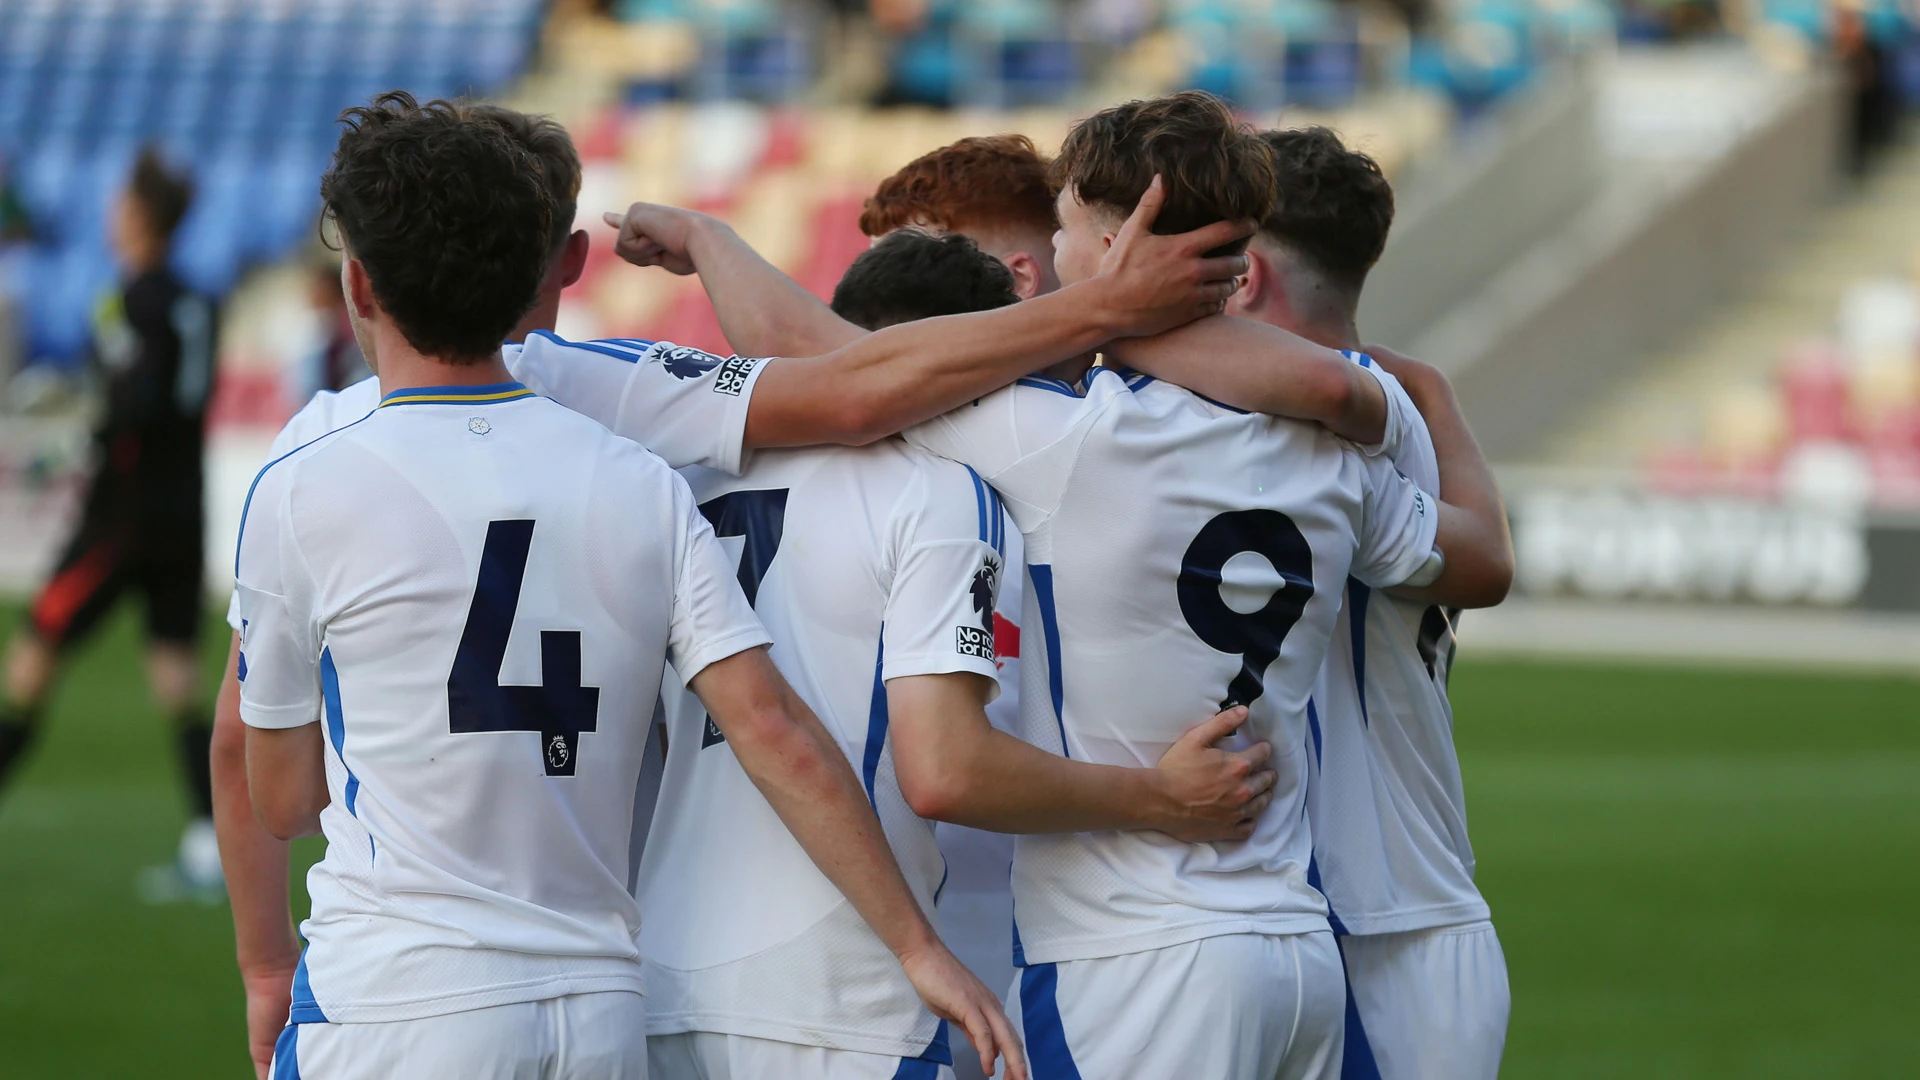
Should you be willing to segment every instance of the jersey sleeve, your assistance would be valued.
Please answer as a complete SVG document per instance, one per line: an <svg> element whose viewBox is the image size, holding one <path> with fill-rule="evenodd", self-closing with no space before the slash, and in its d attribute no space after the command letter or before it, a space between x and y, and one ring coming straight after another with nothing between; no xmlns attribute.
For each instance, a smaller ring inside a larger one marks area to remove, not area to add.
<svg viewBox="0 0 1920 1080"><path fill-rule="evenodd" d="M240 619L241 644L237 670L241 686L240 714L246 725L259 728L294 728L318 721L321 714L320 631L313 613L314 583L294 533L290 506L293 464L268 465L257 481L243 518L236 560L235 602Z"/></svg>
<svg viewBox="0 0 1920 1080"><path fill-rule="evenodd" d="M1031 530L1057 510L1087 434L1111 400L1083 396L1060 380L1029 377L964 406L902 432L910 444L973 469L1000 493L1008 511L1022 530Z"/></svg>
<svg viewBox="0 0 1920 1080"><path fill-rule="evenodd" d="M1384 457L1365 457L1365 490L1357 548L1350 574L1368 586L1387 588L1403 584L1425 563L1435 547L1438 508L1434 499L1401 473Z"/></svg>
<svg viewBox="0 0 1920 1080"><path fill-rule="evenodd" d="M998 694L993 615L1005 561L1005 517L994 491L970 470L946 461L927 460L903 498L890 546L893 571L882 628L882 680L969 671L994 681L989 700Z"/></svg>
<svg viewBox="0 0 1920 1080"><path fill-rule="evenodd" d="M1348 351L1343 353L1380 383L1387 402L1387 419L1382 440L1375 444L1360 444L1362 452L1371 455L1382 455L1397 462L1409 448L1425 435L1425 421L1400 382L1366 354Z"/></svg>
<svg viewBox="0 0 1920 1080"><path fill-rule="evenodd" d="M676 474L669 473L673 496L676 561L672 623L669 636L669 659L683 683L690 683L704 667L751 648L769 644L772 640L746 600L731 564L704 516L699 513L689 486Z"/></svg>
<svg viewBox="0 0 1920 1080"><path fill-rule="evenodd" d="M511 347L503 353L513 375L530 388L648 448L674 469L698 464L737 476L745 464L744 439L750 398L764 364L761 358L723 357L670 343L625 339L572 342L538 330L516 349Z"/></svg>

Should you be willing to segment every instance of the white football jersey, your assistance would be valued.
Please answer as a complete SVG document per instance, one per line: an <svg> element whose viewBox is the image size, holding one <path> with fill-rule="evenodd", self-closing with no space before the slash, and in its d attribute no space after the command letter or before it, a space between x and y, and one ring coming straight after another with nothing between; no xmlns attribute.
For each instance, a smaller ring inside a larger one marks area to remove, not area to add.
<svg viewBox="0 0 1920 1080"><path fill-rule="evenodd" d="M504 344L501 354L511 375L527 387L601 423L607 429L642 444L673 467L697 464L737 473L746 457L742 448L751 391L763 366L758 359L724 358L669 343L622 338L572 343L546 331L536 331L522 344ZM321 436L368 415L381 401L378 378L369 377L339 391L320 391L290 419L273 441L266 460L274 460ZM237 600L230 604L228 622L239 631Z"/></svg>
<svg viewBox="0 0 1920 1080"><path fill-rule="evenodd" d="M1336 932L1361 934L1392 933L1482 921L1490 913L1473 880L1474 860L1468 839L1461 773L1452 738L1452 715L1446 687L1454 652L1453 627L1457 611L1377 593L1361 581L1351 580L1314 695L1309 816L1315 850L1314 883L1327 897ZM1437 459L1427 427L1399 384L1357 352L1349 355L1379 375L1394 402L1395 424L1384 451L1404 474L1425 490L1439 492Z"/></svg>
<svg viewBox="0 0 1920 1080"><path fill-rule="evenodd" d="M328 851L308 877L313 912L301 927L308 944L294 982L292 1021L383 1022L603 990L642 992L638 910L626 888L634 790L666 660L686 674L768 640L685 483L652 454L517 384L395 391L370 413L269 464L256 479L243 516L236 565L241 622L241 717L257 729L321 724L330 802L320 817Z"/></svg>
<svg viewBox="0 0 1920 1080"><path fill-rule="evenodd" d="M1312 846L1304 818L1307 706L1349 575L1380 586L1401 584L1430 557L1435 534L1435 506L1384 458L1368 456L1315 425L1236 412L1149 377L1095 367L1082 387L1032 377L907 432L910 441L973 467L996 487L1027 542L1028 598L1023 625L1023 736L1039 746L1096 763L1150 768L1180 735L1231 701L1251 704L1250 736L1271 740L1280 777L1275 801L1247 842L1188 844L1145 831L1020 837L1013 869L1016 963L1038 963L1111 956L1239 932L1278 934L1327 929L1325 902L1306 881Z"/></svg>
<svg viewBox="0 0 1920 1080"><path fill-rule="evenodd" d="M1005 521L990 488L965 469L891 439L866 447L762 451L739 478L704 469L685 470L701 510L738 566L739 582L775 639L774 662L836 740L859 775L914 895L931 915L946 873L931 823L912 813L898 787L889 750L888 680L957 671L995 676L993 606L1004 559ZM647 967L650 1035L715 1032L939 1062L950 1061L944 1025L923 1008L897 961L802 849L746 775L729 745L689 695L674 694L671 677L666 694L668 753L654 825L641 862L637 896L648 915L640 943Z"/></svg>

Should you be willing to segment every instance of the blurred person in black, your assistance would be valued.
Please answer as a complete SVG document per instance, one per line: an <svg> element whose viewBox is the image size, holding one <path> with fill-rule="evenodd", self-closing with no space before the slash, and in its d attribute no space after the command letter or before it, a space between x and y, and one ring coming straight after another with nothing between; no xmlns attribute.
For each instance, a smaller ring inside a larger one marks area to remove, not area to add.
<svg viewBox="0 0 1920 1080"><path fill-rule="evenodd" d="M150 149L142 152L113 211L109 232L123 281L118 291L105 296L95 310L91 359L104 381L104 410L94 432L93 458L80 519L53 572L31 607L29 628L15 636L7 658L5 700L0 706L0 785L16 770L35 739L53 678L69 649L87 636L127 591L144 599L148 679L153 696L170 718L193 815L175 863L142 877L142 889L153 899L219 893L223 883L212 824L209 767L210 714L201 696L195 647L203 608L203 423L214 374L215 311L209 302L191 292L167 266L172 240L192 201L194 187Z"/></svg>

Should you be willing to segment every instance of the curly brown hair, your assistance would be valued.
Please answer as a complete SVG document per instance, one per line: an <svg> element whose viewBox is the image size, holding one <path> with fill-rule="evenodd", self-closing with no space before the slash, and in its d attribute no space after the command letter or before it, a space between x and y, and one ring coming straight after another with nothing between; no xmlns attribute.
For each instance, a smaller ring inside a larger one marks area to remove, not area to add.
<svg viewBox="0 0 1920 1080"><path fill-rule="evenodd" d="M1274 206L1274 172L1268 145L1248 127L1238 123L1223 100L1202 91L1187 91L1169 96L1123 104L1102 111L1074 126L1054 163L1052 176L1057 189L1071 189L1084 205L1105 207L1122 215L1130 214L1156 174L1162 176L1166 200L1152 228L1158 234L1182 233L1222 220L1263 220ZM1224 250L1244 251L1244 240Z"/></svg>
<svg viewBox="0 0 1920 1080"><path fill-rule="evenodd" d="M1055 190L1049 182L1047 162L1026 135L1004 134L984 137L968 137L919 157L886 179L866 201L858 224L865 236L878 237L905 226L918 225L954 232L993 226L1017 226L1051 233L1057 226L1054 205Z"/></svg>
<svg viewBox="0 0 1920 1080"><path fill-rule="evenodd" d="M493 120L477 118L463 105L438 99L421 104L406 92L394 91L341 113L342 135L321 185L325 216L335 224L350 256L365 266L376 299L411 346L425 355L451 361L475 361L491 355L535 301L549 261L552 224L558 210L538 159Z"/></svg>
<svg viewBox="0 0 1920 1080"><path fill-rule="evenodd" d="M474 116L498 123L537 158L556 205L551 241L555 251L572 235L583 172L580 157L567 129L551 116L527 113L490 103L479 103L469 107Z"/></svg>

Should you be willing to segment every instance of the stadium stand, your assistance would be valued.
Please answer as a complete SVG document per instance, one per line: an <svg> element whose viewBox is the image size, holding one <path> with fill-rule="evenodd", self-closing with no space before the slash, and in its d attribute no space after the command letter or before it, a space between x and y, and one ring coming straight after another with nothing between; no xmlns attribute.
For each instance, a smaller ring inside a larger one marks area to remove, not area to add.
<svg viewBox="0 0 1920 1080"><path fill-rule="evenodd" d="M230 290L247 266L281 259L311 233L317 197L315 182L337 135L333 120L341 108L397 86L427 96L494 92L523 71L543 12L539 0L264 0L13 0L0 6L0 146L37 239L7 260L7 284L22 306L30 357L69 364L84 347L90 306L113 275L102 233L106 206L141 143L156 142L196 172L200 197L179 241L179 269L195 287L218 296Z"/></svg>

